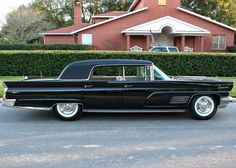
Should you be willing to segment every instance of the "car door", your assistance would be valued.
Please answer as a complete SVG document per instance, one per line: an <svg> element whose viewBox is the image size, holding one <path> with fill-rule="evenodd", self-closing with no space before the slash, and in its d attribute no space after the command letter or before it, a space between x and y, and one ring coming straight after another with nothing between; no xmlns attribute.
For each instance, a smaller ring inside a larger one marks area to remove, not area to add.
<svg viewBox="0 0 236 168"><path fill-rule="evenodd" d="M129 65L131 66L124 66L125 79L123 82L123 90L124 88L123 95L123 103L125 108L130 109L141 109L145 107L145 102L148 97L153 90L154 89L150 84L150 67L142 65L133 65L135 66Z"/></svg>
<svg viewBox="0 0 236 168"><path fill-rule="evenodd" d="M91 75L89 80L84 82L84 98L85 96L84 103L85 109L117 109L121 108L122 104L122 73L123 69L122 66L98 66L100 67L95 67Z"/></svg>
<svg viewBox="0 0 236 168"><path fill-rule="evenodd" d="M172 92L168 85L168 81L163 80L161 79L151 80L150 73L149 73L151 69L147 66L125 66L125 79L123 83L124 92L123 93L123 102L124 106L128 109L159 109L168 108L170 107L170 103L169 103L172 97Z"/></svg>

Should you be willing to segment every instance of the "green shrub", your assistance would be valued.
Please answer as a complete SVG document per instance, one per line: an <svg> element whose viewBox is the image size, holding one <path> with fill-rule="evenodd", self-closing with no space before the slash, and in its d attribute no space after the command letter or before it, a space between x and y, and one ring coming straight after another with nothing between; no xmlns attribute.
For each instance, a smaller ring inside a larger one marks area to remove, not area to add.
<svg viewBox="0 0 236 168"><path fill-rule="evenodd" d="M88 50L92 49L92 46L85 45L73 44L54 44L50 45L36 44L1 44L0 42L0 50Z"/></svg>
<svg viewBox="0 0 236 168"><path fill-rule="evenodd" d="M0 76L20 76L25 75L34 76L38 76L42 73L43 76L58 76L65 66L70 63L75 61L93 59L135 59L150 60L169 75L185 75L198 76L196 75L205 76L236 76L236 54L220 54L218 53L214 54L206 53L202 54L198 53L182 53L178 54L168 53L158 53L136 52L129 52L87 51L0 51Z"/></svg>
<svg viewBox="0 0 236 168"><path fill-rule="evenodd" d="M226 49L230 52L236 53L236 46L231 46Z"/></svg>

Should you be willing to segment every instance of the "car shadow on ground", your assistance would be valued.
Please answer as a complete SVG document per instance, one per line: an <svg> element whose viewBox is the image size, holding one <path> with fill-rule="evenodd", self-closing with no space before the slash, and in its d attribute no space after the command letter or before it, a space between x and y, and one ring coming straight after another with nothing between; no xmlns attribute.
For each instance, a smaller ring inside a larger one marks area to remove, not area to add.
<svg viewBox="0 0 236 168"><path fill-rule="evenodd" d="M82 117L79 121L83 121L87 122L92 121L143 121L185 121L187 120L192 121L192 120L191 116L187 113L169 112L165 112L167 113L84 113ZM18 121L27 122L43 122L48 121L46 122L60 121L54 113L53 111L49 111L29 110L22 109L2 108L1 106L0 111L0 122L14 122ZM225 115L225 109L223 113L221 109L213 119L216 120L220 119L219 120L223 117L227 117Z"/></svg>
<svg viewBox="0 0 236 168"><path fill-rule="evenodd" d="M84 113L82 117L79 121L135 121L141 121L145 120L145 121L166 120L188 120L192 118L186 113L176 113L170 112L172 113L165 112L167 113ZM36 121L60 121L54 113L53 111L46 111L30 110L14 109L4 108L1 113L0 116L0 122L4 122L8 121L11 122L18 121L22 121L27 122L27 121L31 122Z"/></svg>
<svg viewBox="0 0 236 168"><path fill-rule="evenodd" d="M167 112L165 113L85 113L82 118L81 120L107 120L113 120L117 121L122 120L122 121L127 120L125 121L140 120L140 121L147 120L145 121L150 120L150 121L157 120L175 120L190 119L190 116L186 113L181 113Z"/></svg>

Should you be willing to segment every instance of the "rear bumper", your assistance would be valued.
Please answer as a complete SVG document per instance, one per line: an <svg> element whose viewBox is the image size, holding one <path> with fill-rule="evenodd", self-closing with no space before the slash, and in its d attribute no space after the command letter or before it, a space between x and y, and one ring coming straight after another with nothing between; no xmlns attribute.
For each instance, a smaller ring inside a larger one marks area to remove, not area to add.
<svg viewBox="0 0 236 168"><path fill-rule="evenodd" d="M3 99L2 104L2 106L9 107L14 107L15 105L16 100L14 99Z"/></svg>
<svg viewBox="0 0 236 168"><path fill-rule="evenodd" d="M230 97L230 96L225 98L221 98L219 106L219 108L226 108L229 103L236 103L236 98Z"/></svg>

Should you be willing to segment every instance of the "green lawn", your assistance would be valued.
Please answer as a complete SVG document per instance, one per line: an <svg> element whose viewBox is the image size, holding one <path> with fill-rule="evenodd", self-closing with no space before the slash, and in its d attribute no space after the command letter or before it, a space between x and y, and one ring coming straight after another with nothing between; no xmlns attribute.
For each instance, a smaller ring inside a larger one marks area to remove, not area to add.
<svg viewBox="0 0 236 168"><path fill-rule="evenodd" d="M220 77L220 79L228 81L230 81L234 82L234 87L232 91L231 92L231 96L236 97L236 77Z"/></svg>
<svg viewBox="0 0 236 168"><path fill-rule="evenodd" d="M23 77L18 77L20 76L16 77L8 76L3 76L5 77L0 76L0 97L4 96L3 95L3 89L2 82L5 81L12 81L19 80L23 80ZM231 93L231 96L236 97L236 77L221 77L220 79L228 81L233 81L234 83L234 87Z"/></svg>
<svg viewBox="0 0 236 168"><path fill-rule="evenodd" d="M15 81L19 80L23 80L23 77L19 77L18 75L18 77L12 76L3 76L5 77L1 76L0 77L0 97L4 96L3 95L3 87L2 82L5 81L13 81L17 80Z"/></svg>

